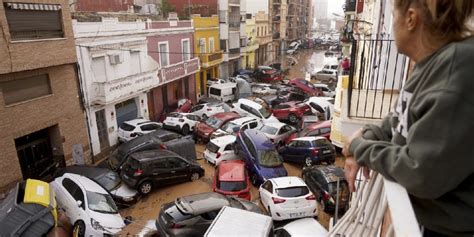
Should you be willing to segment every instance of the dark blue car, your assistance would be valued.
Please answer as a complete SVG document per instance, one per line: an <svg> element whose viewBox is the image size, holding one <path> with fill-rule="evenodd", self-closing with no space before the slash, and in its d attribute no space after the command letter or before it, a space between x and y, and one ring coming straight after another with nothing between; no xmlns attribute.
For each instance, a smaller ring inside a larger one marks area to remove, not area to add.
<svg viewBox="0 0 474 237"><path fill-rule="evenodd" d="M334 163L335 159L335 150L334 146L330 142L330 141L323 137L303 137L294 139L284 146L279 149L279 152L285 161L295 162L299 163L303 163L308 166L315 164L319 164L325 162L330 164Z"/></svg>
<svg viewBox="0 0 474 237"><path fill-rule="evenodd" d="M283 161L277 151L274 144L260 131L253 129L247 129L238 133L234 150L236 154L244 158L245 164L248 172L249 172L252 184L256 186L271 178L282 177L289 175L283 165Z"/></svg>

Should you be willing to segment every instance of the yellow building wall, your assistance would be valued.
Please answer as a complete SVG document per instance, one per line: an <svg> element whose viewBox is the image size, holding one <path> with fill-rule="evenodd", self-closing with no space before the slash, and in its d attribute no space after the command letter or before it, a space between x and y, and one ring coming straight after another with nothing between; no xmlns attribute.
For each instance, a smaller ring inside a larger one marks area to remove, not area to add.
<svg viewBox="0 0 474 237"><path fill-rule="evenodd" d="M209 53L217 52L220 51L219 26L219 20L217 14L210 17L202 17L199 15L192 15L193 24L195 29L194 36L194 51L199 57L202 52ZM196 93L198 96L202 96L207 93L207 87L208 73L212 77L219 78L219 73L218 66L220 65L216 65L210 68L205 68L201 67L201 71L195 74L196 86ZM214 50L215 51L211 52L210 47L210 42L212 37L214 40ZM200 39L205 39L205 45L202 50L199 44ZM203 78L202 82L205 88L203 95L201 92L201 77Z"/></svg>
<svg viewBox="0 0 474 237"><path fill-rule="evenodd" d="M254 17L250 18L252 19L246 19L246 31L247 39L251 39L252 40L247 43L249 43L247 47L258 44L257 38L257 34L256 21ZM246 53L244 57L242 59L242 63L243 67L248 68L255 68L255 64L256 60L255 55L256 57L255 51L257 50L253 50L251 51Z"/></svg>

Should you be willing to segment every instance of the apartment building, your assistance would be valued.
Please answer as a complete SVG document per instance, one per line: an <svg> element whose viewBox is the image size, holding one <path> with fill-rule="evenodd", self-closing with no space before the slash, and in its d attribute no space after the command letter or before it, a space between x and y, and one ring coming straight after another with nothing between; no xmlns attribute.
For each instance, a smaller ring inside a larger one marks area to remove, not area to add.
<svg viewBox="0 0 474 237"><path fill-rule="evenodd" d="M0 173L0 191L4 191L10 187L18 180L30 178L45 178L52 173L57 165L90 163L90 150L84 113L81 103L81 95L77 77L76 57L71 20L68 3L64 0L39 0L33 1L23 0L21 1L2 1L0 5L0 60L0 129L2 133L0 140L0 147L2 151L0 157L0 169L9 171Z"/></svg>
<svg viewBox="0 0 474 237"><path fill-rule="evenodd" d="M287 29L287 21L288 7L287 0L269 0L269 16L271 27L272 37L273 41L272 43L274 51L276 51L278 56L283 55L287 47L286 43L287 37L286 33Z"/></svg>
<svg viewBox="0 0 474 237"><path fill-rule="evenodd" d="M242 48L242 67L246 69L255 69L256 65L255 66L256 60L256 51L258 50L259 46L257 39L257 29L255 17L251 14L247 14L246 17L245 31L246 33L246 43L245 47Z"/></svg>
<svg viewBox="0 0 474 237"><path fill-rule="evenodd" d="M269 15L263 11L258 11L255 17L257 30L257 35L256 35L259 46L256 53L256 61L257 65L263 65L276 59L276 55L275 51L273 47L272 40L271 27L269 19Z"/></svg>

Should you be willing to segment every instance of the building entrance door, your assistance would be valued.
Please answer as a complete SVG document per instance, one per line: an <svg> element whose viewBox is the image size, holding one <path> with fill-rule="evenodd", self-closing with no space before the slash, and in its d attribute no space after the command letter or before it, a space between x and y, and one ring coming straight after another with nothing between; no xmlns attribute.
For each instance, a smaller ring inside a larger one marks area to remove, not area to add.
<svg viewBox="0 0 474 237"><path fill-rule="evenodd" d="M103 109L95 112L96 118L96 122L97 126L98 134L100 145L100 150L102 151L110 147L108 136L107 126L105 116L105 110Z"/></svg>
<svg viewBox="0 0 474 237"><path fill-rule="evenodd" d="M124 121L132 120L137 118L137 111L138 113L137 105L134 98L133 98L115 105L117 122L117 126L121 126Z"/></svg>

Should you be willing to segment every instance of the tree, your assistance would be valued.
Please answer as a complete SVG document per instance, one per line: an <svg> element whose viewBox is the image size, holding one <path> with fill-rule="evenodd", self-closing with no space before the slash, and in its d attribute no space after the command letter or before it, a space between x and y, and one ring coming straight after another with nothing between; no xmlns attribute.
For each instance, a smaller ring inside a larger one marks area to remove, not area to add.
<svg viewBox="0 0 474 237"><path fill-rule="evenodd" d="M174 6L170 4L168 0L162 0L161 8L163 15L164 18L168 18L168 16L169 12L173 12L175 11L175 7Z"/></svg>

